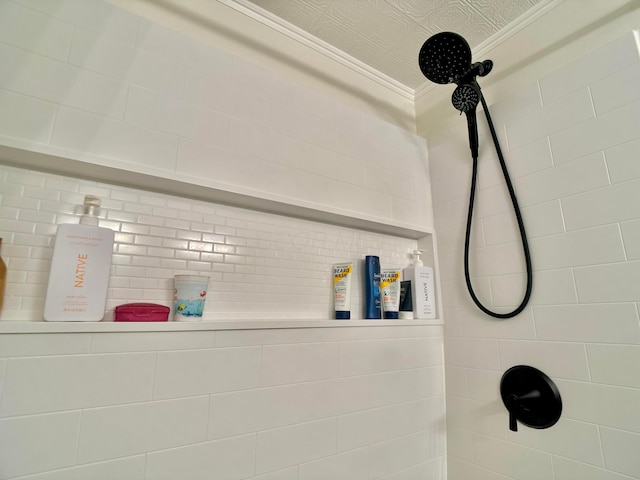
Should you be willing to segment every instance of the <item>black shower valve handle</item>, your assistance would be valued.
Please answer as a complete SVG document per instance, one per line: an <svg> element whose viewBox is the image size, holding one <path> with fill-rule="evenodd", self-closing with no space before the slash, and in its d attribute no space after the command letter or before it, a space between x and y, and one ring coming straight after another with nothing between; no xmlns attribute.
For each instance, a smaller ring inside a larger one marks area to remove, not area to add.
<svg viewBox="0 0 640 480"><path fill-rule="evenodd" d="M525 401L533 399L537 399L541 397L540 391L536 389L529 392L523 395L518 396L514 394L510 394L507 398L506 404L509 414L509 429L514 432L518 432L517 425L517 421L519 410L527 407L523 407L522 401Z"/></svg>

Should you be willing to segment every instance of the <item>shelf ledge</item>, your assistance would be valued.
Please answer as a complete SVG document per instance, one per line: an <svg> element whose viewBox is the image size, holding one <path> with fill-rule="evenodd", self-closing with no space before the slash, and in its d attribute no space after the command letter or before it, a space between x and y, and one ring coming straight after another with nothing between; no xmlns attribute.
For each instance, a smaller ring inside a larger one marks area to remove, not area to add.
<svg viewBox="0 0 640 480"><path fill-rule="evenodd" d="M125 332L165 332L190 331L243 330L284 329L320 328L367 327L400 326L439 326L444 324L441 319L433 320L275 320L176 322L172 321L166 322L57 322L35 321L12 322L8 321L0 322L0 334L49 333L102 333Z"/></svg>

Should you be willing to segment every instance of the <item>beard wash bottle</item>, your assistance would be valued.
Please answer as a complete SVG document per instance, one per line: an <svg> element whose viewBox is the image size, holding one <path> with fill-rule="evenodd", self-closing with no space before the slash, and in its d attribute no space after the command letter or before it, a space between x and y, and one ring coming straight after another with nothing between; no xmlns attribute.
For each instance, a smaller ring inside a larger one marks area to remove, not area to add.
<svg viewBox="0 0 640 480"><path fill-rule="evenodd" d="M55 242L44 310L44 320L49 321L100 321L104 317L111 266L115 231L107 228L99 227L98 211L101 201L95 196L86 196L84 200L84 212L78 224L63 224L58 227Z"/></svg>

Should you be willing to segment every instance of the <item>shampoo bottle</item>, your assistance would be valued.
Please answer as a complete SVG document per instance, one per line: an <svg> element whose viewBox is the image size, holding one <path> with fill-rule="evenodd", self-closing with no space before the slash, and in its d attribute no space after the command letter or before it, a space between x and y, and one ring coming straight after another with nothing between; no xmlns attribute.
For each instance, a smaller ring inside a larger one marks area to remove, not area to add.
<svg viewBox="0 0 640 480"><path fill-rule="evenodd" d="M414 259L411 266L404 268L403 273L403 280L410 281L411 301L413 308L414 318L419 319L436 319L435 296L433 268L424 266L420 258L422 250L416 250L414 253Z"/></svg>
<svg viewBox="0 0 640 480"><path fill-rule="evenodd" d="M44 319L48 321L101 321L104 316L114 240L114 230L99 227L97 211L100 206L100 200L93 196L86 196L84 200L84 212L78 224L64 224L59 226L56 235L44 311Z"/></svg>
<svg viewBox="0 0 640 480"><path fill-rule="evenodd" d="M365 261L365 319L381 319L380 281L380 261L378 256L366 256Z"/></svg>

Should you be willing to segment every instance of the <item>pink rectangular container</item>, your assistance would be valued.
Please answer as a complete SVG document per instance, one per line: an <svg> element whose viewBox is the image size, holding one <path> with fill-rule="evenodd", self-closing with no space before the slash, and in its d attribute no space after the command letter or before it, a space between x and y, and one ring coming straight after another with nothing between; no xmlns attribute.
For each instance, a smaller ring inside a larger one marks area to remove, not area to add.
<svg viewBox="0 0 640 480"><path fill-rule="evenodd" d="M128 304L120 305L115 308L115 321L136 321L141 322L168 321L170 308L162 305L149 303L130 303Z"/></svg>

